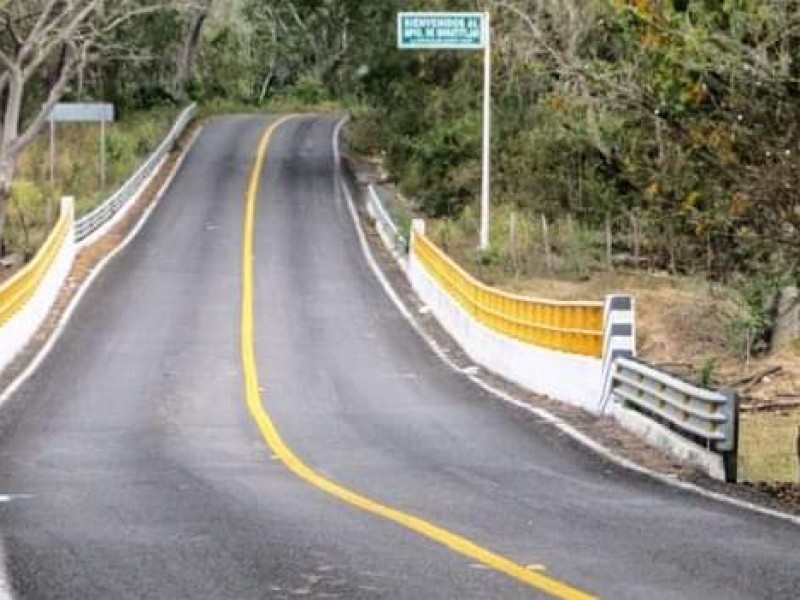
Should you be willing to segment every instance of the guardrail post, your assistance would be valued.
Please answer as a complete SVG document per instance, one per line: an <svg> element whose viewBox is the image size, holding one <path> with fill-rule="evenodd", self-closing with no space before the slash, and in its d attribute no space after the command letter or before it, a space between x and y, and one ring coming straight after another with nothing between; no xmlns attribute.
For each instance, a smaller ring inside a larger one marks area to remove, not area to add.
<svg viewBox="0 0 800 600"><path fill-rule="evenodd" d="M63 196L61 200L60 210L62 215L68 213L70 214L71 228L74 223L74 208L75 202L74 197L70 196Z"/></svg>
<svg viewBox="0 0 800 600"><path fill-rule="evenodd" d="M717 449L722 455L726 483L736 483L738 479L738 447L739 443L740 399L738 393L734 390L729 389L721 391L727 401L723 408L726 417L725 428L725 441L717 443Z"/></svg>
<svg viewBox="0 0 800 600"><path fill-rule="evenodd" d="M615 359L619 357L636 357L635 302L633 296L617 294L606 296L604 315L604 342L602 371L603 375L603 386L599 403L601 413L606 413L611 396L614 364Z"/></svg>
<svg viewBox="0 0 800 600"><path fill-rule="evenodd" d="M411 227L411 240L409 244L409 253L413 245L413 241L414 235L418 233L425 236L426 230L426 221L423 219L413 219Z"/></svg>

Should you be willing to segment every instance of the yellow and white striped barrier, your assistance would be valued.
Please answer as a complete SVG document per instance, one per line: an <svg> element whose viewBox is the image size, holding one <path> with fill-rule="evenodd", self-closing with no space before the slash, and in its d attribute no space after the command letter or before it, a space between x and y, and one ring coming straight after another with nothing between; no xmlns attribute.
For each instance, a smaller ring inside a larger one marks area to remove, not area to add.
<svg viewBox="0 0 800 600"><path fill-rule="evenodd" d="M536 299L512 294L484 285L461 268L429 239L423 234L415 232L413 251L415 258L438 283L476 320L492 330L523 342L558 351L598 358L602 357L604 337L604 302L562 302Z"/></svg>
<svg viewBox="0 0 800 600"><path fill-rule="evenodd" d="M44 321L58 294L71 268L75 253L74 228L74 202L72 198L63 198L61 206L61 213L58 221L44 244L31 262L0 286L0 371L10 364L14 358L26 345Z"/></svg>
<svg viewBox="0 0 800 600"><path fill-rule="evenodd" d="M463 270L424 234L424 222L416 221L413 228L408 268L408 276L414 289L447 331L477 363L533 391L580 406L596 414L604 411L603 390L608 370L609 358L618 352L635 353L632 300L626 297L626 323L621 325L617 307L621 297L612 295L604 301L578 302L542 300L512 294L486 286ZM619 336L624 336L624 342L620 345Z"/></svg>

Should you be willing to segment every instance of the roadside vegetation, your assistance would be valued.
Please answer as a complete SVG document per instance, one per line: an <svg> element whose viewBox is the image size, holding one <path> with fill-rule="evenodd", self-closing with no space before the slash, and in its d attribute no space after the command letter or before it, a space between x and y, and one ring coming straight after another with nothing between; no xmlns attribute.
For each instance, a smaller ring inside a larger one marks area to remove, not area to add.
<svg viewBox="0 0 800 600"><path fill-rule="evenodd" d="M99 126L95 124L64 124L58 126L56 137L55 185L51 184L49 131L39 136L21 155L8 209L5 240L7 251L24 260L30 258L41 243L58 217L59 199L66 195L75 195L77 217L87 213L123 183L159 144L171 127L179 112L178 107L167 106L146 110L123 113L119 121L107 127L106 152L106 186L101 190L101 182Z"/></svg>

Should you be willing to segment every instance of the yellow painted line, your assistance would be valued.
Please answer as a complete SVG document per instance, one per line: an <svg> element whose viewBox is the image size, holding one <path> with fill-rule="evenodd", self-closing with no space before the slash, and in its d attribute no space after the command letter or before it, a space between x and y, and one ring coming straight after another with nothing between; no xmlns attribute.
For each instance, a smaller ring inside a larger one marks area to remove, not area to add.
<svg viewBox="0 0 800 600"><path fill-rule="evenodd" d="M243 250L243 283L241 319L241 349L245 379L247 406L268 446L287 468L301 479L345 503L383 519L390 521L442 545L459 554L515 579L553 597L565 600L591 600L593 596L560 581L530 570L524 566L480 546L468 539L448 531L423 519L382 504L362 495L318 474L304 463L284 442L275 424L262 403L256 360L254 337L254 229L261 175L270 141L275 131L284 123L294 117L286 117L269 126L260 141L247 192Z"/></svg>

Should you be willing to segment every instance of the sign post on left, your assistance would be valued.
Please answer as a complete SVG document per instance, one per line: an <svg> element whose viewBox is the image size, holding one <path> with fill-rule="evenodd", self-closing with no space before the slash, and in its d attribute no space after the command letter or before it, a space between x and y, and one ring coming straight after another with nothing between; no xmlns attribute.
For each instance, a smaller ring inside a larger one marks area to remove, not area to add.
<svg viewBox="0 0 800 600"><path fill-rule="evenodd" d="M55 105L48 117L50 125L50 170L51 186L55 188L56 137L56 124L71 122L100 123L100 186L101 192L105 190L106 182L106 123L114 123L115 113L113 104L107 103L60 103Z"/></svg>

